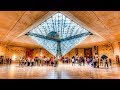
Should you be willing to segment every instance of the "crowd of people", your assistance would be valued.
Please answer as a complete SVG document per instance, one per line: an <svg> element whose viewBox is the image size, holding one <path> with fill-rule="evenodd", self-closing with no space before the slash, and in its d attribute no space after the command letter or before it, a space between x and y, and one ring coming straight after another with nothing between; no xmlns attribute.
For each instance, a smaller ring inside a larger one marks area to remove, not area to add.
<svg viewBox="0 0 120 90"><path fill-rule="evenodd" d="M72 66L75 66L77 64L80 66L84 65L83 66L86 64L90 65L95 68L99 68L99 66L102 66L107 67L112 66L112 62L111 58L102 59L101 57L99 60L98 56L94 56L93 58L91 57L78 57L78 55L74 56L73 56L71 60L67 57L63 58L62 59L63 65L64 63L68 63L72 62Z"/></svg>
<svg viewBox="0 0 120 90"><path fill-rule="evenodd" d="M58 61L61 61L64 65L65 63L69 64L72 64L72 66L78 65L81 66L85 66L86 64L90 65L95 68L99 68L101 66L107 67L112 66L112 60L109 58L104 59L100 58L97 57L99 56L89 57L85 57L76 55L74 56L71 57L73 58L63 57L60 59L55 58L57 57L52 57L50 58L45 56L43 57L28 58L20 58L19 61L19 66L42 66L46 65L47 66L51 66L55 67L58 66ZM12 63L12 59L8 58L6 58L4 62L6 64L10 64ZM0 59L0 63L3 63L3 59L1 57Z"/></svg>
<svg viewBox="0 0 120 90"><path fill-rule="evenodd" d="M11 64L12 63L12 59L10 58L6 58L5 64L6 63L7 64Z"/></svg>
<svg viewBox="0 0 120 90"><path fill-rule="evenodd" d="M37 58L39 57L31 58L26 58L28 59L24 58L19 59L19 66L36 66L36 65L40 66L44 66L44 65L48 66L52 66L56 67L58 64L58 59L55 57L48 58L44 56L44 57Z"/></svg>
<svg viewBox="0 0 120 90"><path fill-rule="evenodd" d="M0 56L0 64L3 64L3 58L4 57Z"/></svg>
<svg viewBox="0 0 120 90"><path fill-rule="evenodd" d="M12 60L13 59L9 58L4 59L2 55L0 58L0 64L9 64L9 66L12 62Z"/></svg>

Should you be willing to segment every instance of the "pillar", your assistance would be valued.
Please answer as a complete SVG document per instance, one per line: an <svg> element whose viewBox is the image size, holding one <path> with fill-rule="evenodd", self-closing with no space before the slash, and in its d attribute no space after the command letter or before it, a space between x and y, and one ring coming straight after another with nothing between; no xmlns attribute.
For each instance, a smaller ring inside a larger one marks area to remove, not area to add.
<svg viewBox="0 0 120 90"><path fill-rule="evenodd" d="M96 55L98 56L98 46L95 46L92 48L93 50L92 49L93 53L92 52L93 56L97 56Z"/></svg>
<svg viewBox="0 0 120 90"><path fill-rule="evenodd" d="M59 60L62 56L61 51L61 47L60 42L57 42L57 54L56 56Z"/></svg>
<svg viewBox="0 0 120 90"><path fill-rule="evenodd" d="M117 42L113 42L112 46L113 44L114 54L114 62L119 63L120 63L120 59L119 61L120 57L120 50L119 43Z"/></svg>

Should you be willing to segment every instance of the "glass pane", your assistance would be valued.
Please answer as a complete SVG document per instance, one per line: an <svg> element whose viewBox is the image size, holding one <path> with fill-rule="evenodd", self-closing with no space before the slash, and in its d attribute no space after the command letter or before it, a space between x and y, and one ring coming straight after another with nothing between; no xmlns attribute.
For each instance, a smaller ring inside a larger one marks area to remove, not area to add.
<svg viewBox="0 0 120 90"><path fill-rule="evenodd" d="M40 38L39 38L35 36L31 36L36 42L47 50L51 53L56 56L57 52L57 43L58 45L57 41L49 40L48 39L52 38L47 36L52 35L53 39L54 38L58 40L65 39L65 38L73 36L73 37L74 38L70 38L70 40L67 39L64 41L59 42L61 43L61 49L62 55L64 55L72 49L79 43L87 37L87 34L86 36L84 35L77 38L75 38L74 36L84 33L88 33L88 31L82 27L66 16L59 12L57 13L44 21L44 22L40 24L29 32L37 34L40 35L44 36ZM50 33L57 33L55 34L51 35L53 34ZM57 37L54 35L58 35ZM45 37L47 38L44 38Z"/></svg>
<svg viewBox="0 0 120 90"><path fill-rule="evenodd" d="M61 50L62 56L63 56L69 52L71 50L82 41L88 36L84 36L82 37L81 37L69 40L61 42Z"/></svg>

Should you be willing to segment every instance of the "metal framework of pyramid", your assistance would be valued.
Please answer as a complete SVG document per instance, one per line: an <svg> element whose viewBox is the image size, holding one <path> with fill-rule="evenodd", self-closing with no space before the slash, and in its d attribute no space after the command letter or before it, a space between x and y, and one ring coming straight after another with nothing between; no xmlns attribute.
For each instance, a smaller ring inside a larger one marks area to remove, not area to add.
<svg viewBox="0 0 120 90"><path fill-rule="evenodd" d="M44 21L34 28L27 33L25 34L31 37L33 39L40 45L46 49L48 51L55 56L58 56L56 55L61 54L61 56L63 56L76 46L78 44L82 41L87 37L92 34L93 33L91 33L87 30L76 23L72 20L66 16L59 12L58 12L52 16Z"/></svg>

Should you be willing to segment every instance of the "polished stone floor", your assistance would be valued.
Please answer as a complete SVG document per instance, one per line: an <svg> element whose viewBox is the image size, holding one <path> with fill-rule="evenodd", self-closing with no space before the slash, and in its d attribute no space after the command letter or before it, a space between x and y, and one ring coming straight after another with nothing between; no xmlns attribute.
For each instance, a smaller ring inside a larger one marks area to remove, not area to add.
<svg viewBox="0 0 120 90"><path fill-rule="evenodd" d="M94 68L89 65L81 66L77 65L73 66L70 64L61 64L57 67L45 66L38 66L28 67L26 66L22 67L17 64L13 64L11 65L0 65L0 79L120 79L120 66L116 65L114 65L108 68L106 68L102 66L99 68Z"/></svg>

